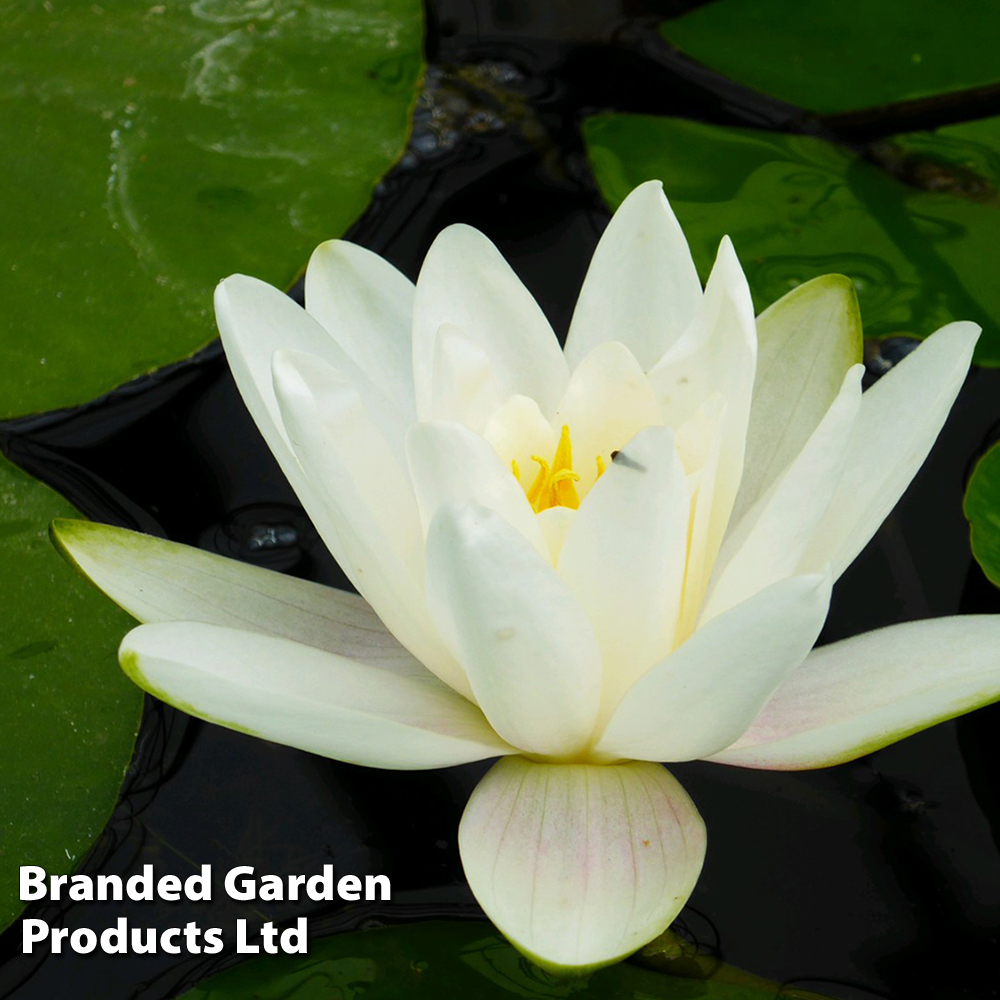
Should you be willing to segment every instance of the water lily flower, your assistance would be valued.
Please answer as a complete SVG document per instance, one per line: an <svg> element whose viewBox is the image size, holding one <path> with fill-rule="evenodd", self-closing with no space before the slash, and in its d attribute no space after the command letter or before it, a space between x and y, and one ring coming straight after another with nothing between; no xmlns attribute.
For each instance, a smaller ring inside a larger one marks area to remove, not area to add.
<svg viewBox="0 0 1000 1000"><path fill-rule="evenodd" d="M235 275L220 284L215 302L223 342L243 399L326 544L359 592L359 597L142 535L76 521L56 525L57 542L80 569L141 622L121 643L121 666L145 690L201 718L332 758L381 768L430 768L499 757L470 798L458 833L468 883L490 918L519 949L547 967L585 969L617 961L662 932L684 905L698 878L707 842L693 802L661 763L705 759L742 767L794 769L836 765L1000 696L1000 617L943 618L888 628L813 649L828 610L832 584L865 545L921 465L947 416L970 364L979 327L963 321L942 328L862 395L861 324L851 282L833 275L798 286L757 319L732 243L724 239L705 289L658 182L635 189L614 216L595 251L563 351L539 306L485 235L461 224L446 228L432 245L415 286L381 257L345 241L317 248L306 272L306 309L258 279Z"/></svg>

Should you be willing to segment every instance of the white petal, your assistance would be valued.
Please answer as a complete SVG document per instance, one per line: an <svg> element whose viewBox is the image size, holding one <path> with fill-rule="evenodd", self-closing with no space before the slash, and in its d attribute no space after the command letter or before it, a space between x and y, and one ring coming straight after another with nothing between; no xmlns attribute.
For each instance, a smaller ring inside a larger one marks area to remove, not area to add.
<svg viewBox="0 0 1000 1000"><path fill-rule="evenodd" d="M447 505L438 511L427 538L427 593L432 615L447 644L466 672L477 701L497 732L524 751L548 756L565 756L579 753L592 733L600 695L600 653L587 617L547 561L504 519L477 504L456 507Z"/></svg>
<svg viewBox="0 0 1000 1000"><path fill-rule="evenodd" d="M617 766L537 764L520 757L509 757L497 763L473 792L459 827L459 846L469 885L488 916L513 944L539 964L554 970L583 972L624 958L664 931L685 904L700 874L706 846L705 826L688 794L662 766L640 762Z"/></svg>
<svg viewBox="0 0 1000 1000"><path fill-rule="evenodd" d="M831 582L828 574L796 577L779 582L700 627L690 639L636 682L619 704L593 752L600 758L677 761L706 757L732 744L750 724L783 680L804 660L822 628L829 605Z"/></svg>
<svg viewBox="0 0 1000 1000"><path fill-rule="evenodd" d="M703 302L695 322L648 376L657 393L666 424L679 428L712 399L720 396L724 402L717 455L713 455L714 471L706 466L701 479L699 504L710 496L710 505L704 513L704 528L694 527L702 533L700 551L692 551L692 571L702 576L701 594L727 528L741 477L756 361L756 335L752 302L747 283L728 237L720 245L718 255L707 285ZM701 595L693 589L684 618L688 626Z"/></svg>
<svg viewBox="0 0 1000 1000"><path fill-rule="evenodd" d="M273 358L274 387L285 431L303 468L328 499L327 509L335 531L349 523L356 534L364 534L370 546L388 547L394 559L419 576L422 551L422 534L415 500L408 477L368 413L355 386L337 370L309 356L280 350ZM344 565L345 573L367 572L367 567ZM324 519L316 525L323 534Z"/></svg>
<svg viewBox="0 0 1000 1000"><path fill-rule="evenodd" d="M334 654L280 638L200 623L174 623L139 626L124 638L119 656L125 672L145 690L190 714L246 733L333 758L367 766L406 769L446 766L512 752L490 729L480 711L418 665L382 670Z"/></svg>
<svg viewBox="0 0 1000 1000"><path fill-rule="evenodd" d="M441 422L414 424L408 433L407 448L411 475L425 532L439 508L445 503L458 504L474 501L497 513L526 538L539 553L548 558L549 550L534 513L518 481L485 439L460 424Z"/></svg>
<svg viewBox="0 0 1000 1000"><path fill-rule="evenodd" d="M951 323L934 334L863 394L859 418L848 446L849 462L802 564L807 571L827 562L833 565L836 578L851 563L895 505L925 459L947 417L967 373L980 328L971 322Z"/></svg>
<svg viewBox="0 0 1000 1000"><path fill-rule="evenodd" d="M442 644L428 616L423 590L423 533L410 481L370 418L355 388L334 369L307 356L281 352L274 357L274 385L286 433L323 506L311 512L315 525L350 580L391 631L430 670L464 694L470 693L464 675Z"/></svg>
<svg viewBox="0 0 1000 1000"><path fill-rule="evenodd" d="M854 287L849 278L833 274L821 276L798 286L769 307L757 319L759 353L748 432L744 473L733 516L736 521L756 502L799 453L839 393L848 369L862 361L862 325Z"/></svg>
<svg viewBox="0 0 1000 1000"><path fill-rule="evenodd" d="M552 412L566 385L567 372L562 350L541 309L496 248L484 235L467 225L452 225L441 232L429 250L418 278L414 310L413 353L418 419L427 419L433 412L433 367L436 337L443 324L457 327L490 356L502 395L523 394L535 399L546 414Z"/></svg>
<svg viewBox="0 0 1000 1000"><path fill-rule="evenodd" d="M622 449L583 502L562 547L557 570L587 614L601 647L604 666L603 710L610 711L629 687L672 648L684 577L690 504L686 475L674 448L672 430L657 426L641 431Z"/></svg>
<svg viewBox="0 0 1000 1000"><path fill-rule="evenodd" d="M404 425L398 411L320 324L286 295L264 282L242 275L233 275L217 285L215 296L216 317L227 359L244 402L260 431L304 505L309 509L310 503L302 494L304 482L297 463L290 454L273 389L271 367L273 354L280 349L312 356L336 368L356 386L388 439L401 451Z"/></svg>
<svg viewBox="0 0 1000 1000"><path fill-rule="evenodd" d="M717 473L722 452L726 407L722 395L716 394L705 401L699 411L678 429L676 442L679 454L689 474L688 479L692 499L687 563L680 616L676 632L677 641L682 642L692 633L699 617L715 560L721 546L725 527L716 516L715 491L718 480Z"/></svg>
<svg viewBox="0 0 1000 1000"><path fill-rule="evenodd" d="M58 520L52 524L52 537L65 556L84 574L130 614L145 623L188 621L231 627L286 638L380 667L417 663L384 626L370 606L358 595L288 576L163 539L88 521Z"/></svg>
<svg viewBox="0 0 1000 1000"><path fill-rule="evenodd" d="M599 241L578 299L566 345L566 356L572 370L599 344L613 340L624 342L645 371L651 368L692 320L703 294L687 242L658 181L649 181L634 189L617 210Z"/></svg>
<svg viewBox="0 0 1000 1000"><path fill-rule="evenodd" d="M609 341L599 345L581 362L573 373L554 420L557 427L565 425L570 428L575 472L580 476L580 490L583 495L592 487L597 477L597 455L609 463L611 452L622 449L642 428L663 423L655 396L643 371L627 347L620 342Z"/></svg>
<svg viewBox="0 0 1000 1000"><path fill-rule="evenodd" d="M827 766L855 759L937 723L1000 699L1000 615L948 617L891 626L815 649L802 666L787 679L741 739L711 759L724 763L766 769L803 769Z"/></svg>
<svg viewBox="0 0 1000 1000"><path fill-rule="evenodd" d="M390 263L371 251L346 241L332 240L320 245L312 254L305 276L305 299L307 311L318 320L379 389L395 402L408 419L413 419L414 411L411 334L414 285Z"/></svg>
<svg viewBox="0 0 1000 1000"><path fill-rule="evenodd" d="M856 365L845 376L840 392L801 451L736 527L727 534L716 565L714 584L700 620L704 622L753 595L765 587L795 573L799 563L827 509L844 467L847 446L860 409L862 365Z"/></svg>
<svg viewBox="0 0 1000 1000"><path fill-rule="evenodd" d="M506 400L490 417L483 430L483 436L493 447L503 461L517 463L518 477L523 489L530 488L538 472L538 468L531 457L537 455L549 462L554 453L558 439L547 419L543 416L536 402L525 396L515 395Z"/></svg>
<svg viewBox="0 0 1000 1000"><path fill-rule="evenodd" d="M501 404L501 394L487 353L477 342L454 327L445 325L439 329L435 344L435 349L430 419L460 422L477 432L481 430L490 416Z"/></svg>
<svg viewBox="0 0 1000 1000"><path fill-rule="evenodd" d="M560 506L555 506L539 512L536 516L536 520L547 543L549 558L553 566L557 566L565 539L574 521L577 511L571 508Z"/></svg>

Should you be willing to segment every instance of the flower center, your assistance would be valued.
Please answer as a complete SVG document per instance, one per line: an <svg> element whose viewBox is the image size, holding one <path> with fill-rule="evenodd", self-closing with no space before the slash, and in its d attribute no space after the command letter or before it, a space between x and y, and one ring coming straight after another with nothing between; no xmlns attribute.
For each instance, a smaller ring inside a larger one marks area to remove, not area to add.
<svg viewBox="0 0 1000 1000"><path fill-rule="evenodd" d="M525 490L528 501L536 513L558 506L579 509L580 500L576 484L581 478L573 470L572 447L568 425L564 425L551 463L537 455L531 455L532 460L540 466L538 473L531 486ZM605 463L599 454L596 458L598 480L605 469ZM521 477L516 459L512 460L512 470L516 479Z"/></svg>

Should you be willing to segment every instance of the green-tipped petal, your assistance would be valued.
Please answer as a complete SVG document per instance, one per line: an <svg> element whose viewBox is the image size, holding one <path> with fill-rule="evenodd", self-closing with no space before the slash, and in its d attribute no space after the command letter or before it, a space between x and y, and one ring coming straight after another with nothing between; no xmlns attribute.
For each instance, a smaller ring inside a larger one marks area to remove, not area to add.
<svg viewBox="0 0 1000 1000"><path fill-rule="evenodd" d="M886 518L923 463L944 424L968 371L981 327L972 322L955 322L941 328L863 394L860 413L847 448L846 469L800 567L807 572L828 563L833 565L835 578L851 563ZM890 450L882 446L888 441L893 443Z"/></svg>
<svg viewBox="0 0 1000 1000"><path fill-rule="evenodd" d="M862 325L856 294L850 279L841 275L824 275L796 287L764 311L757 321L759 351L747 440L745 470L734 514L734 524L764 493L801 450L837 396L848 369L862 361Z"/></svg>
<svg viewBox="0 0 1000 1000"><path fill-rule="evenodd" d="M858 417L862 396L861 380L863 365L857 365L848 370L839 393L799 453L760 499L726 535L714 572L711 590L701 616L702 624L780 579L794 574L828 508L847 461L846 449Z"/></svg>
<svg viewBox="0 0 1000 1000"><path fill-rule="evenodd" d="M378 666L417 662L391 635L368 604L357 595L288 576L149 535L87 521L57 520L50 527L53 540L64 556L123 609L143 623L187 621L237 628L286 638Z"/></svg>
<svg viewBox="0 0 1000 1000"><path fill-rule="evenodd" d="M188 713L235 730L335 759L368 766L399 769L416 769L446 766L515 752L493 732L478 709L413 661L388 668L374 667L309 646L258 633L190 622L138 626L124 638L119 653L121 665L133 681L155 696Z"/></svg>
<svg viewBox="0 0 1000 1000"><path fill-rule="evenodd" d="M459 846L469 884L486 913L515 946L539 964L555 971L584 972L622 959L661 933L679 913L694 887L702 867L706 843L704 823L684 789L660 764L634 763L616 766L538 764L519 757L510 757L497 763L473 792L459 828Z"/></svg>
<svg viewBox="0 0 1000 1000"><path fill-rule="evenodd" d="M710 759L744 767L787 770L816 768L849 761L947 719L1000 699L1000 616L960 616L894 625L816 649L779 689L742 738Z"/></svg>

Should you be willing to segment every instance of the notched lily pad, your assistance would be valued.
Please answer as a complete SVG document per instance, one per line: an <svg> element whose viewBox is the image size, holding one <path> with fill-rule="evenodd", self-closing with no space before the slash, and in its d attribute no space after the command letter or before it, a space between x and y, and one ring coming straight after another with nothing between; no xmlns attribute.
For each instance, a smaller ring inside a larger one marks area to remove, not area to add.
<svg viewBox="0 0 1000 1000"><path fill-rule="evenodd" d="M907 0L906 4L858 0L716 0L661 25L666 39L695 59L734 80L781 99L818 112L839 112L923 98L1000 82L1000 67L994 55L1000 43L1000 22L993 7L978 0Z"/></svg>
<svg viewBox="0 0 1000 1000"><path fill-rule="evenodd" d="M681 1000L777 1000L799 994L784 994L777 985L723 965L709 979L669 976L625 961L583 978L557 978L533 966L485 923L433 921L310 940L308 956L270 956L252 959L206 980L178 1000L353 1000L421 1000L490 1000L503 997L570 998L577 1000ZM810 993L811 1000L824 1000Z"/></svg>
<svg viewBox="0 0 1000 1000"><path fill-rule="evenodd" d="M703 124L680 119L611 114L589 118L583 126L591 164L605 199L615 208L635 184L660 177L688 237L700 276L707 278L722 233L732 237L760 310L806 280L831 272L849 276L857 291L867 337L926 336L953 319L970 319L985 328L975 356L979 364L1000 365L1000 289L993 264L1000 227L998 206L965 190L912 185L901 174L868 163L850 151L817 138ZM992 190L1000 173L1000 121L977 123L975 164L964 168L982 179L983 190ZM897 165L910 149L948 149L957 163L962 142L969 160L972 144L945 130L935 133L900 137L880 151Z"/></svg>
<svg viewBox="0 0 1000 1000"><path fill-rule="evenodd" d="M70 873L105 825L113 809L132 751L142 709L142 694L117 668L116 647L132 620L68 567L49 542L47 532L50 519L74 515L73 509L50 490L0 458L0 705L0 862L0 929L10 923L24 907L18 897L18 867L26 864L41 865L50 873Z"/></svg>
<svg viewBox="0 0 1000 1000"><path fill-rule="evenodd" d="M1000 587L1000 445L994 445L978 462L970 479L964 499L963 510L970 524L972 553L991 582Z"/></svg>
<svg viewBox="0 0 1000 1000"><path fill-rule="evenodd" d="M316 243L342 233L367 205L377 181L403 152L422 62L422 11L418 0L203 0L137 4L127 0L73 4L32 1L0 9L0 112L8 139L0 150L4 192L0 199L0 285L4 306L0 329L5 362L0 384L0 417L82 403L145 371L185 356L214 338L210 293L219 279L235 271L253 274L280 286L290 283Z"/></svg>

